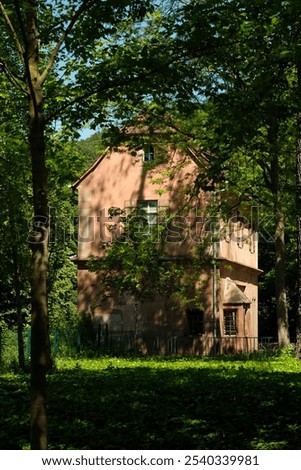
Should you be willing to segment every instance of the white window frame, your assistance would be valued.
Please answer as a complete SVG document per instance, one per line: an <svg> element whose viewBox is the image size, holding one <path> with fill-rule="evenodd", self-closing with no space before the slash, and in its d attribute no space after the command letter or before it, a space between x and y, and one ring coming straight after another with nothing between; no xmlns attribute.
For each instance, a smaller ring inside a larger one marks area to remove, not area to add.
<svg viewBox="0 0 301 470"><path fill-rule="evenodd" d="M153 227L157 225L158 221L158 200L139 200L137 205L139 209L142 209L145 213L145 217L147 221L147 223L149 227Z"/></svg>

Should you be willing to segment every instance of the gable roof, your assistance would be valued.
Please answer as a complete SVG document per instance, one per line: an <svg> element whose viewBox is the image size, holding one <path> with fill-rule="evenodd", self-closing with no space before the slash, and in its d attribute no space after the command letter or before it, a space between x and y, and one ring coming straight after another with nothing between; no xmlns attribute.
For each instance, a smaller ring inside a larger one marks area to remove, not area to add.
<svg viewBox="0 0 301 470"><path fill-rule="evenodd" d="M104 151L89 168L82 173L82 175L70 186L74 191L79 185L88 175L94 171L103 160L112 150L109 146ZM187 155L191 160L191 161L195 163L197 167L201 167L206 168L209 161L207 153L202 151L198 152L194 149L187 147L186 152L187 150Z"/></svg>
<svg viewBox="0 0 301 470"><path fill-rule="evenodd" d="M96 160L85 172L83 172L81 176L71 185L72 189L76 189L79 185L88 175L94 171L101 162L108 154L110 150L110 149L108 146L105 150Z"/></svg>

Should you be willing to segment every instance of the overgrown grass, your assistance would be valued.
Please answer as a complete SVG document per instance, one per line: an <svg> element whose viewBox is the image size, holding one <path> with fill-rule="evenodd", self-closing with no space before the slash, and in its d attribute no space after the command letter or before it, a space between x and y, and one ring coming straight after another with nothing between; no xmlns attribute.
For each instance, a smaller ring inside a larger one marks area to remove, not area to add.
<svg viewBox="0 0 301 470"><path fill-rule="evenodd" d="M59 359L56 363L56 370L49 378L49 438L50 448L57 449L257 449L301 449L301 363L291 356L282 354L273 356L202 358L139 358ZM28 448L28 377L24 375L2 374L0 378L1 406L1 419L0 440L2 449Z"/></svg>

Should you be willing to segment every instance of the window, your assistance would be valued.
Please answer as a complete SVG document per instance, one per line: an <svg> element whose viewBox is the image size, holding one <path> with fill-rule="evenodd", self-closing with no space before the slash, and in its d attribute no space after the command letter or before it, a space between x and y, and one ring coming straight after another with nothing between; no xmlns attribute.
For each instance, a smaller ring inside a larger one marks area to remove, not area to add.
<svg viewBox="0 0 301 470"><path fill-rule="evenodd" d="M145 162L149 162L154 160L155 153L154 148L152 145L149 145L144 148L144 160Z"/></svg>
<svg viewBox="0 0 301 470"><path fill-rule="evenodd" d="M202 310L198 309L191 309L187 310L187 317L189 334L192 335L199 335L204 334L204 313Z"/></svg>
<svg viewBox="0 0 301 470"><path fill-rule="evenodd" d="M153 226L157 225L158 207L158 201L156 200L146 200L142 201L138 201L138 208L144 211L146 221L148 226Z"/></svg>
<svg viewBox="0 0 301 470"><path fill-rule="evenodd" d="M235 309L228 309L224 310L224 335L227 336L236 336L237 334L237 310Z"/></svg>
<svg viewBox="0 0 301 470"><path fill-rule="evenodd" d="M246 289L246 286L244 285L236 284L237 286L241 291L242 292L244 293Z"/></svg>

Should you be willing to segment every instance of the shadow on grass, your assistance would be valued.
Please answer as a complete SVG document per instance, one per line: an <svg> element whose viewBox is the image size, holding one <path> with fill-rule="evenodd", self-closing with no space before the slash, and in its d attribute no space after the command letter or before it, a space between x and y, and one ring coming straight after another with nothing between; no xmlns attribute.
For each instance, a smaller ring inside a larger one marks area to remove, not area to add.
<svg viewBox="0 0 301 470"><path fill-rule="evenodd" d="M2 376L0 374L0 449L5 449L9 450L16 449L21 449L24 444L28 444L29 436L29 377L25 375L20 375L6 374Z"/></svg>
<svg viewBox="0 0 301 470"><path fill-rule="evenodd" d="M93 371L80 368L60 371L49 377L49 438L50 448L57 449L213 449L301 449L300 435L301 427L301 379L299 373L258 371L241 368L231 370L221 367L213 370L208 363L201 368L174 369L151 368L141 365L137 367L118 368L114 367ZM24 426L28 422L26 386L0 379L0 389L5 395L1 402L1 413L5 428L1 425L1 449L21 448L28 439Z"/></svg>

